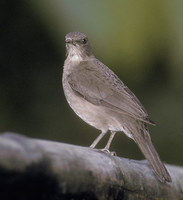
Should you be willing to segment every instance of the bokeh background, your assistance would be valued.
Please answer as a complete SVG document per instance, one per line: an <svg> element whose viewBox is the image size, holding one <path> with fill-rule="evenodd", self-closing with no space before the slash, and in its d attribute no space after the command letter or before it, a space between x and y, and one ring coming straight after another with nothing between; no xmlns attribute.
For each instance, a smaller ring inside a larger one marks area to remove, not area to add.
<svg viewBox="0 0 183 200"><path fill-rule="evenodd" d="M97 135L99 131L88 125L76 116L67 103L64 96L61 82L62 76L63 64L65 57L65 47L64 40L65 34L71 31L82 31L89 37L95 56L112 69L136 95L140 100L148 112L152 120L156 122L156 127L149 127L153 142L163 160L170 164L183 165L182 155L183 151L183 39L183 0L158 0L150 1L142 0L138 1L134 0L103 0L99 1L69 0L0 0L0 132L9 131L16 132L31 137L51 140L85 146L89 146ZM119 156L135 159L144 159L136 145L122 133L117 133L110 149L116 151ZM109 133L98 147L103 148L107 140Z"/></svg>

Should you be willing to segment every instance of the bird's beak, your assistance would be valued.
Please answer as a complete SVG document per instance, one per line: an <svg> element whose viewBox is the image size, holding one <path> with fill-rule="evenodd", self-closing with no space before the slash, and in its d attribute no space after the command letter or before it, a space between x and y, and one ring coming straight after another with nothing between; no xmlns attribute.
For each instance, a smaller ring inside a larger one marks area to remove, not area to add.
<svg viewBox="0 0 183 200"><path fill-rule="evenodd" d="M65 41L67 43L72 43L74 41L70 38L66 38Z"/></svg>
<svg viewBox="0 0 183 200"><path fill-rule="evenodd" d="M70 38L66 38L65 40L66 44L70 44L76 46L76 42L72 39Z"/></svg>

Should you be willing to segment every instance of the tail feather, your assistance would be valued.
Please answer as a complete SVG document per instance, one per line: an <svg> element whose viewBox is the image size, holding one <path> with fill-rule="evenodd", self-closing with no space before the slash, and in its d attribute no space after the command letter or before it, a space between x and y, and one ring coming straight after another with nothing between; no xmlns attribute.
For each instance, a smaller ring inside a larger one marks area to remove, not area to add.
<svg viewBox="0 0 183 200"><path fill-rule="evenodd" d="M159 156L156 150L151 141L151 139L148 132L145 133L145 137L142 135L133 135L133 137L135 141L141 150L147 160L148 160L154 171L157 175L160 181L163 182L170 182L172 181L170 176L165 166L162 161L161 161Z"/></svg>

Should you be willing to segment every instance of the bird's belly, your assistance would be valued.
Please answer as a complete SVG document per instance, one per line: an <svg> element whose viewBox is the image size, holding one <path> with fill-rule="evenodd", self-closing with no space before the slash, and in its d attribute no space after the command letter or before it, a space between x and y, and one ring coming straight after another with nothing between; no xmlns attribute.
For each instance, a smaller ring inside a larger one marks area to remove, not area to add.
<svg viewBox="0 0 183 200"><path fill-rule="evenodd" d="M121 123L116 120L115 116L112 115L111 116L107 109L102 106L95 105L89 102L82 97L76 95L70 87L68 83L65 82L64 92L67 100L70 106L79 117L87 123L96 128L103 131L111 130L116 131L121 131Z"/></svg>
<svg viewBox="0 0 183 200"><path fill-rule="evenodd" d="M92 104L86 100L81 97L79 97L74 94L71 94L71 92L68 96L66 95L67 100L70 106L79 117L87 123L91 125L100 130L108 130L108 126L107 122L104 118L103 114L99 106L96 106Z"/></svg>

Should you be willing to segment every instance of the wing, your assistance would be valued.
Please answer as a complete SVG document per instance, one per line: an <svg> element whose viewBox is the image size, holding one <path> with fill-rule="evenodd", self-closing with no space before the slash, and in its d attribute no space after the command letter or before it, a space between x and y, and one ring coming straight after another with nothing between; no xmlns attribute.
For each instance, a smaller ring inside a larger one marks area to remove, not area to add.
<svg viewBox="0 0 183 200"><path fill-rule="evenodd" d="M137 98L111 70L101 63L102 62L96 61L98 62L89 62L81 64L75 71L68 75L67 79L71 87L75 93L88 101L93 104L103 106L116 112L133 117L134 118L143 121L147 123L154 124L150 120L146 111L140 102Z"/></svg>

